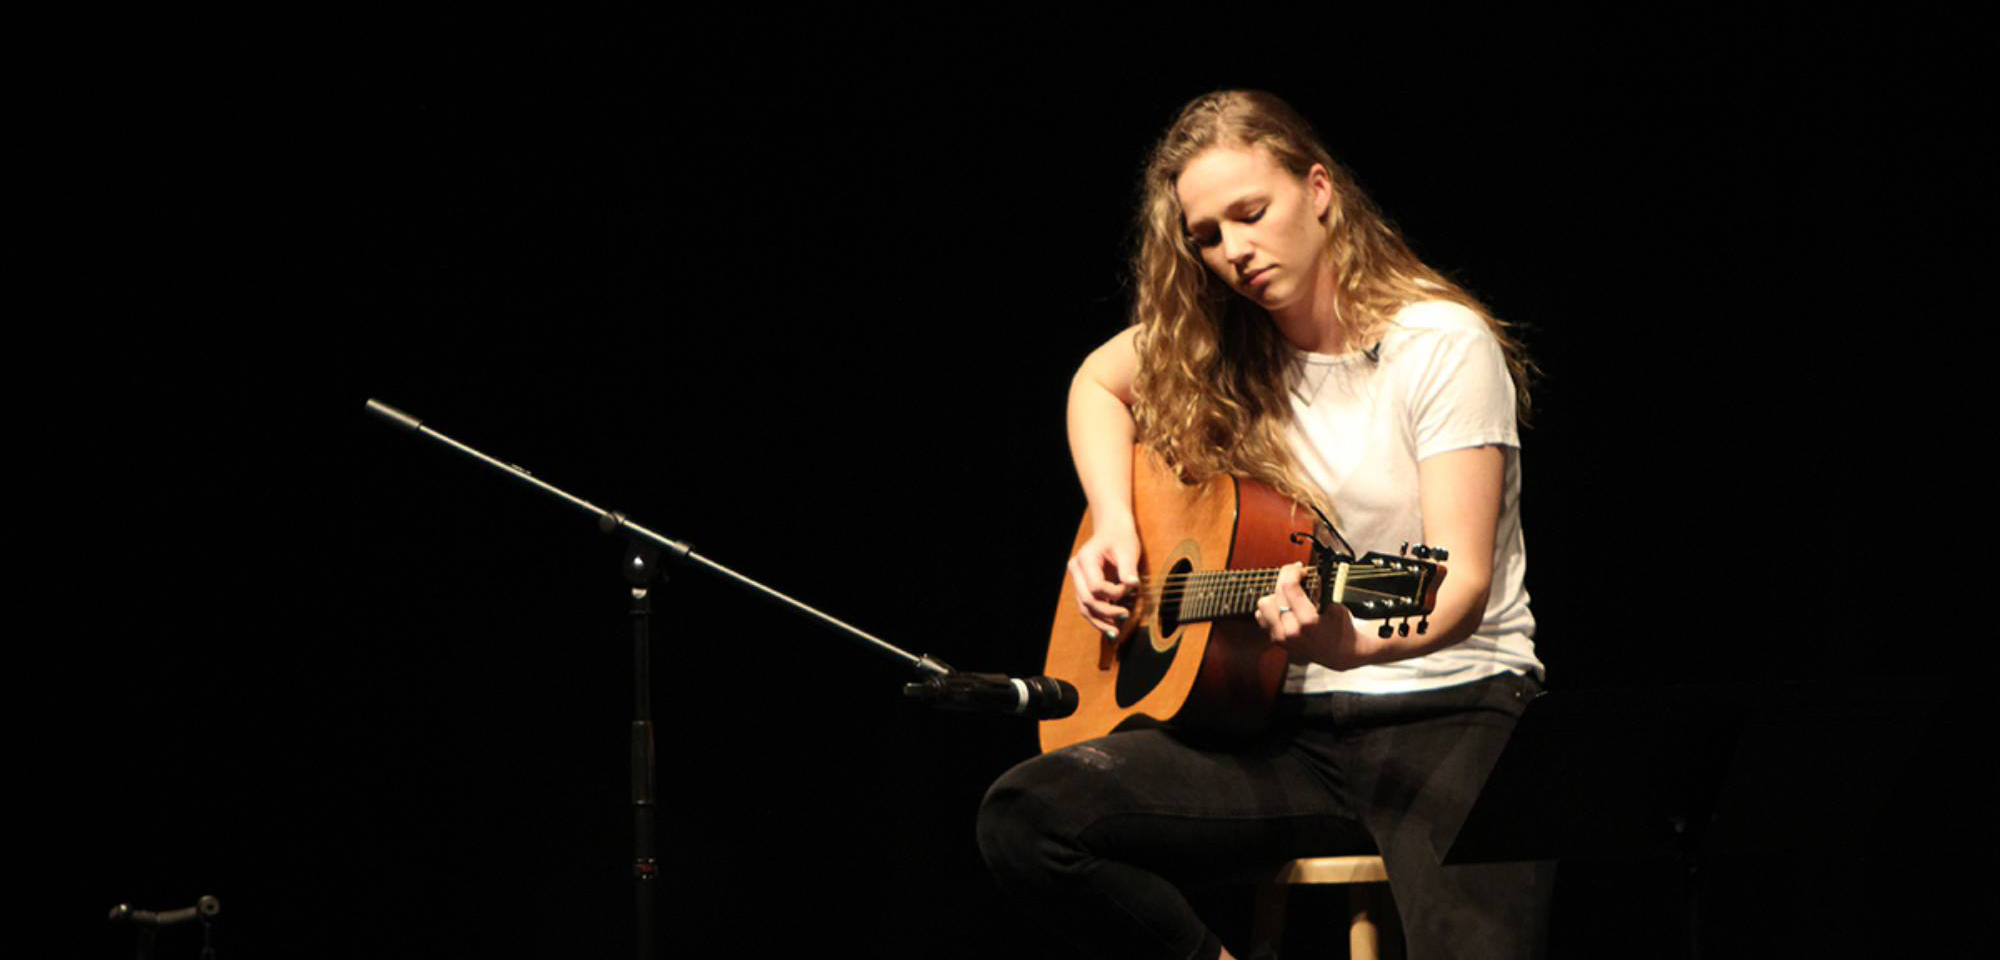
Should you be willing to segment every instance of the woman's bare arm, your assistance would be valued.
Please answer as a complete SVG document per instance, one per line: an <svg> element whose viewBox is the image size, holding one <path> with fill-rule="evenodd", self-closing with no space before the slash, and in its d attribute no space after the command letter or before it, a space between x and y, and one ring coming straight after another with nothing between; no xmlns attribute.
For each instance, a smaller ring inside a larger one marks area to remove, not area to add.
<svg viewBox="0 0 2000 960"><path fill-rule="evenodd" d="M1077 473L1089 504L1093 534L1068 564L1083 616L1102 632L1115 633L1126 615L1131 593L1136 587L1139 543L1133 518L1131 472L1136 429L1131 412L1132 386L1139 364L1136 348L1136 326L1117 335L1087 356L1071 383L1067 417L1069 442Z"/></svg>

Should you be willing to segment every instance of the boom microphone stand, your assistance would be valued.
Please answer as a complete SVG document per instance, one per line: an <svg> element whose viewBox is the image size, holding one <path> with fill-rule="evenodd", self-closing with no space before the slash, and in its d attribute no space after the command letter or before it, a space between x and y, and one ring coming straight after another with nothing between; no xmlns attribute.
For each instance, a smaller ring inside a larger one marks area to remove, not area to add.
<svg viewBox="0 0 2000 960"><path fill-rule="evenodd" d="M415 432L476 460L596 517L599 531L623 537L628 543L621 571L629 586L633 641L633 716L630 751L634 838L632 868L637 900L637 956L642 960L654 960L656 885L660 868L655 854L654 735L650 696L650 591L662 557L700 565L813 617L909 666L920 678L904 687L906 695L941 707L969 710L995 710L1037 717L1063 716L1075 709L1078 698L1073 687L1047 677L1015 679L997 675L961 673L930 656L918 656L694 552L687 544L665 537L617 511L606 510L539 479L520 467L500 461L434 430L416 418L371 398L365 409L398 427Z"/></svg>

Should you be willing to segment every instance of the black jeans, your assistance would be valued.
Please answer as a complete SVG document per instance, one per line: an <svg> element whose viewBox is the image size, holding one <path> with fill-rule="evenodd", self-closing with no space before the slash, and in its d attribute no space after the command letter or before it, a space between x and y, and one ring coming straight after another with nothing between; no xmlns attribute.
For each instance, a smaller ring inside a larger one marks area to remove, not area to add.
<svg viewBox="0 0 2000 960"><path fill-rule="evenodd" d="M1225 878L1294 857L1378 851L1385 859L1411 959L1538 956L1542 948L1553 864L1527 863L1444 867L1438 863L1527 703L1541 688L1536 678L1508 675L1440 690L1390 695L1329 694L1286 699L1272 734L1253 742L1220 742L1165 728L1122 732L1038 756L1013 768L991 787L980 811L978 842L1000 885L1052 925L1104 957L1214 958L1221 944L1191 910L1178 885Z"/></svg>

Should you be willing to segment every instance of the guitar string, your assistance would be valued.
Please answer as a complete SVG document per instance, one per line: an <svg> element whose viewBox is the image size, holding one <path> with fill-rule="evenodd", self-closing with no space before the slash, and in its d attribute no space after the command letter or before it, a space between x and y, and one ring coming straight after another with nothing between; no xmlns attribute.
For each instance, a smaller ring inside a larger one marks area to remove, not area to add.
<svg viewBox="0 0 2000 960"><path fill-rule="evenodd" d="M1162 591L1226 590L1247 587L1274 586L1277 580L1275 573L1258 572L1245 576L1219 575L1205 573L1169 575L1164 582ZM1348 583L1409 577L1416 576L1408 571L1352 572L1347 579ZM1302 578L1302 584L1318 586L1317 572L1311 572ZM1143 577L1138 580L1138 586L1149 588L1160 581Z"/></svg>
<svg viewBox="0 0 2000 960"><path fill-rule="evenodd" d="M1247 571L1199 571L1167 575L1164 581L1170 584L1197 581L1234 584L1252 584L1260 582L1275 582L1279 570L1275 568ZM1391 569L1350 570L1348 580L1417 576L1417 572ZM1142 586L1160 581L1155 578L1141 576L1138 581ZM1309 570L1304 573L1305 580L1317 578L1317 571Z"/></svg>
<svg viewBox="0 0 2000 960"><path fill-rule="evenodd" d="M1275 588L1275 581L1205 585L1170 585L1160 590L1159 596L1164 599L1176 599L1189 596L1217 596L1254 594L1259 597L1270 594ZM1361 586L1354 580L1349 580L1347 592L1386 597L1398 596L1398 592L1391 590L1371 589ZM1302 589L1309 593L1317 592L1320 585L1310 580L1301 582ZM1248 586L1255 589L1241 589Z"/></svg>
<svg viewBox="0 0 2000 960"><path fill-rule="evenodd" d="M1233 600L1237 602L1254 602L1269 594L1259 594L1254 597L1247 595L1236 597L1230 597L1219 594L1208 594L1199 592L1187 593L1163 593L1158 598L1159 602L1172 601L1185 601L1190 595L1197 600L1211 600L1220 601L1226 604ZM1407 595L1388 591L1361 589L1348 590L1345 600L1377 599L1382 600L1408 600Z"/></svg>
<svg viewBox="0 0 2000 960"><path fill-rule="evenodd" d="M1197 590L1162 591L1156 596L1163 601L1177 601L1189 599L1206 599L1227 600L1233 598L1246 602L1254 602L1262 597L1275 595L1271 590L1247 591ZM1343 595L1343 599L1408 597L1410 592L1391 589L1372 589L1350 584ZM1303 591L1309 595L1320 593L1313 585L1308 584Z"/></svg>
<svg viewBox="0 0 2000 960"><path fill-rule="evenodd" d="M1273 569L1244 571L1198 571L1167 575L1158 601L1186 601L1191 595L1197 603L1210 602L1228 608L1252 599L1243 588L1275 588L1277 570ZM1403 594L1351 586L1358 581L1408 577L1414 575L1409 571L1387 569L1351 570L1348 579L1350 599L1407 600ZM1302 586L1310 592L1318 589L1318 571L1312 571L1302 580ZM1141 578L1140 586L1149 586L1148 578Z"/></svg>

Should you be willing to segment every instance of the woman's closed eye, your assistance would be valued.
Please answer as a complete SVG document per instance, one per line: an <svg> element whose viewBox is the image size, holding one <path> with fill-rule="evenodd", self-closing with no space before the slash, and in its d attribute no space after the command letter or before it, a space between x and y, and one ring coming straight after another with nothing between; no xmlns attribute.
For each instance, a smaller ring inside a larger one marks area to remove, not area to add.
<svg viewBox="0 0 2000 960"><path fill-rule="evenodd" d="M1195 246L1205 248L1213 246L1220 241L1220 231L1208 230L1201 230L1186 234L1186 240ZM1269 208L1261 207L1254 211L1237 217L1237 222L1247 224L1253 224L1259 221Z"/></svg>

